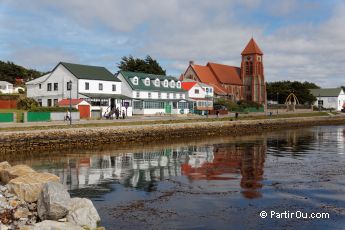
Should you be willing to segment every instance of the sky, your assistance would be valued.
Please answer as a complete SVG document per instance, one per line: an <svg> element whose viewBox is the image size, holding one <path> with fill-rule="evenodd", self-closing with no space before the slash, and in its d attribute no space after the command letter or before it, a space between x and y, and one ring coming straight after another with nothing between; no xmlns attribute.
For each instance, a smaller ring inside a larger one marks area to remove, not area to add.
<svg viewBox="0 0 345 230"><path fill-rule="evenodd" d="M242 52L252 35L264 53L265 78L268 82L284 80L291 80L315 82L322 87L334 87L345 85L345 0L219 0L215 1L205 0L147 0L143 1L133 0L61 0L57 1L45 0L0 0L0 60L8 61L41 71L50 71L61 61L83 64L104 66L114 73L118 71L117 66L123 56L131 55L135 57L143 58L148 55L157 60L169 75L178 77L188 66L189 61L193 60L196 64L205 65L208 61L236 66L240 66Z"/></svg>

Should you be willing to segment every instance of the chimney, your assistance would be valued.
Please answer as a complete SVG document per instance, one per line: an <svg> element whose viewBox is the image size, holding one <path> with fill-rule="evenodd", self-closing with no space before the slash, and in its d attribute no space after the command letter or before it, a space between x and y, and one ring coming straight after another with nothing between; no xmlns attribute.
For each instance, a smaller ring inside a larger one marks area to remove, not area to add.
<svg viewBox="0 0 345 230"><path fill-rule="evenodd" d="M194 61L192 60L190 60L189 63L189 65L194 65Z"/></svg>

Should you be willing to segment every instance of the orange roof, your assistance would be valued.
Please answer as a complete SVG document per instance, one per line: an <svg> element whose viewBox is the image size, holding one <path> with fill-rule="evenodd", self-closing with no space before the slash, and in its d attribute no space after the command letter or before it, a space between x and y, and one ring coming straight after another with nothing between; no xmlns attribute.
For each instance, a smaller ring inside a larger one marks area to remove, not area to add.
<svg viewBox="0 0 345 230"><path fill-rule="evenodd" d="M221 64L213 63L208 63L207 65L215 75L218 80L222 83L228 84L241 85L243 84L241 79L240 76L241 69L239 67L235 67Z"/></svg>
<svg viewBox="0 0 345 230"><path fill-rule="evenodd" d="M190 81L191 82L182 82L181 85L184 90L188 91L198 82L194 82Z"/></svg>
<svg viewBox="0 0 345 230"><path fill-rule="evenodd" d="M58 104L60 106L65 106L70 105L70 99L63 99L59 101ZM85 100L82 99L72 99L71 102L72 105L77 105L83 101Z"/></svg>
<svg viewBox="0 0 345 230"><path fill-rule="evenodd" d="M251 39L241 54L241 55L254 54L258 54L263 55L263 54L261 50L252 37Z"/></svg>
<svg viewBox="0 0 345 230"><path fill-rule="evenodd" d="M218 81L217 79L208 66L195 65L191 65L191 66L197 75L200 81L207 84L208 83L218 83Z"/></svg>
<svg viewBox="0 0 345 230"><path fill-rule="evenodd" d="M229 93L227 89L226 89L220 85L216 83L215 84L213 83L207 83L212 86L213 86L214 90L215 93L219 95L227 95Z"/></svg>

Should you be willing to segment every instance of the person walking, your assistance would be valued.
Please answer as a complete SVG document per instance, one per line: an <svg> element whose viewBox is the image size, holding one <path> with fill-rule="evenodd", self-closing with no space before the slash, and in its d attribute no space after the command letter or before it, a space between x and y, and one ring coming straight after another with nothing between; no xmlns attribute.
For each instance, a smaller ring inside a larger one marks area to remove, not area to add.
<svg viewBox="0 0 345 230"><path fill-rule="evenodd" d="M71 115L69 110L66 111L65 119L63 120L68 121L66 120L70 121L71 119Z"/></svg>
<svg viewBox="0 0 345 230"><path fill-rule="evenodd" d="M126 111L122 110L122 118L125 119L125 112Z"/></svg>

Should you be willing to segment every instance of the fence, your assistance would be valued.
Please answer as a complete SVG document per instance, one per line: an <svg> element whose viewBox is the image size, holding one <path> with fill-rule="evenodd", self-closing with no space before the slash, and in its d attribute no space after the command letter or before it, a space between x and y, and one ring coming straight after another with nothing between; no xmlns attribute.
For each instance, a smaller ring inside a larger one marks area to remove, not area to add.
<svg viewBox="0 0 345 230"><path fill-rule="evenodd" d="M6 100L0 99L0 109L13 109L17 108L17 101L15 100Z"/></svg>
<svg viewBox="0 0 345 230"><path fill-rule="evenodd" d="M24 119L25 122L37 122L56 121L63 121L65 120L66 112L25 112ZM72 112L71 117L72 115L72 120L80 120L80 113L78 112Z"/></svg>
<svg viewBox="0 0 345 230"><path fill-rule="evenodd" d="M15 120L15 113L0 113L0 122L14 122Z"/></svg>

